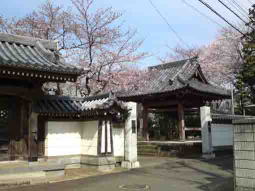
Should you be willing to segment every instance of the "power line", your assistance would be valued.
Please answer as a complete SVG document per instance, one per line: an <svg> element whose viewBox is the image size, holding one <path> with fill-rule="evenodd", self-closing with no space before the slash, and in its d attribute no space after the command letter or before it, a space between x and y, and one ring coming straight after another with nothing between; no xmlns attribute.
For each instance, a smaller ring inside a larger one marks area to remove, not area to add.
<svg viewBox="0 0 255 191"><path fill-rule="evenodd" d="M236 13L229 7L223 2L220 0L217 1L219 2L226 8L230 11L237 17L246 24L247 22Z"/></svg>
<svg viewBox="0 0 255 191"><path fill-rule="evenodd" d="M244 36L245 36L245 34L235 26L226 19L214 9L208 4L202 0L197 0L200 2L214 13L223 20L227 23L233 28L237 31Z"/></svg>
<svg viewBox="0 0 255 191"><path fill-rule="evenodd" d="M251 0L247 0L249 3L254 4Z"/></svg>
<svg viewBox="0 0 255 191"><path fill-rule="evenodd" d="M160 11L155 5L152 1L153 0L147 0L149 1L151 5L158 14L168 26L171 31L171 33L172 31L181 43L185 44L185 45L189 50L190 48L190 47L175 30L170 24L168 21L163 15Z"/></svg>
<svg viewBox="0 0 255 191"><path fill-rule="evenodd" d="M191 4L188 3L184 0L182 0L184 4L185 4L197 12L201 15L203 16L212 22L221 27L223 27L223 25L222 25L216 21L214 20L213 19L202 12Z"/></svg>
<svg viewBox="0 0 255 191"><path fill-rule="evenodd" d="M243 7L242 7L234 0L231 1L237 6L235 7L237 7L243 12L246 17L248 13Z"/></svg>
<svg viewBox="0 0 255 191"><path fill-rule="evenodd" d="M234 1L227 0L231 5L233 7L244 17L247 19L249 19L248 15L242 11L240 9L236 4L237 3L232 2Z"/></svg>

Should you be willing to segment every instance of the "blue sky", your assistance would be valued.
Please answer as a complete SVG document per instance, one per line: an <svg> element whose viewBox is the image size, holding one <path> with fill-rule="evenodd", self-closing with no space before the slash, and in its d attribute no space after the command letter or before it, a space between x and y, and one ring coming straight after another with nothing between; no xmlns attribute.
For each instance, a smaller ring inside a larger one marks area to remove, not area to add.
<svg viewBox="0 0 255 191"><path fill-rule="evenodd" d="M143 67L158 64L159 62L158 57L164 56L169 50L166 46L173 47L180 43L175 36L170 30L167 25L155 11L148 0L95 0L96 4L96 7L107 7L111 6L116 9L124 12L123 20L124 20L126 26L137 29L138 33L138 38L144 39L144 43L140 51L145 51L153 55L138 64ZM172 26L184 40L187 43L191 46L198 46L210 43L215 37L220 27L199 14L183 3L183 0L152 0L157 7ZM5 17L20 17L25 15L38 7L45 0L1 0L0 14ZM215 0L204 0L208 3L234 24L238 24L238 21L233 14L229 12ZM196 0L185 0L205 14L212 18L220 24L226 27L226 24ZM255 2L255 0L236 0L241 6L247 9L251 5L249 1ZM67 7L71 5L70 0L54 0L54 2ZM230 1L224 0L229 5Z"/></svg>

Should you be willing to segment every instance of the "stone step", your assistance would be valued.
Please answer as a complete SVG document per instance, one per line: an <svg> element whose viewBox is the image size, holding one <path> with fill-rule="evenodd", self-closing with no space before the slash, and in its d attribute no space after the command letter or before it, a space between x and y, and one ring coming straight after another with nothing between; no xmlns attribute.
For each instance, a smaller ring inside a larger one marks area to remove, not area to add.
<svg viewBox="0 0 255 191"><path fill-rule="evenodd" d="M142 148L144 149L138 149L138 152L158 152L158 150L156 149L146 148Z"/></svg>
<svg viewBox="0 0 255 191"><path fill-rule="evenodd" d="M138 152L138 155L141 156L157 156L158 154L159 153L151 152Z"/></svg>
<svg viewBox="0 0 255 191"><path fill-rule="evenodd" d="M136 146L141 147L151 147L155 148L159 146L158 145L148 144L139 144Z"/></svg>
<svg viewBox="0 0 255 191"><path fill-rule="evenodd" d="M142 149L148 150L146 149L154 150L158 150L158 147L144 146L140 146L136 148L139 150L144 150Z"/></svg>
<svg viewBox="0 0 255 191"><path fill-rule="evenodd" d="M137 145L156 145L149 142L138 142Z"/></svg>

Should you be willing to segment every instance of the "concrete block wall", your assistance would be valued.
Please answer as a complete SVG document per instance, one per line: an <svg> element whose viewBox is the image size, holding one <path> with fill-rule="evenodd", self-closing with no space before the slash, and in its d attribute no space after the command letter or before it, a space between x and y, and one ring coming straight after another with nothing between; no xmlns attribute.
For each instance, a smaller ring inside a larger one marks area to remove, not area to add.
<svg viewBox="0 0 255 191"><path fill-rule="evenodd" d="M241 120L235 121L233 122L234 126L234 163L235 175L234 179L235 185L235 191L254 191L255 189L255 119L243 119L245 120Z"/></svg>

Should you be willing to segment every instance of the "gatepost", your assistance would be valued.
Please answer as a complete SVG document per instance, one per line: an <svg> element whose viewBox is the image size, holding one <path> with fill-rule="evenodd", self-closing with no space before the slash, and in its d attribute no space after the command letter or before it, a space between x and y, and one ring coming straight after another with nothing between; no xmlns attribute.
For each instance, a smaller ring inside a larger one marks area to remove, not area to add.
<svg viewBox="0 0 255 191"><path fill-rule="evenodd" d="M202 143L202 153L203 153L202 157L206 159L210 159L215 158L215 154L213 153L212 138L211 124L212 120L211 116L210 107L204 106L200 108L200 113L201 125Z"/></svg>

